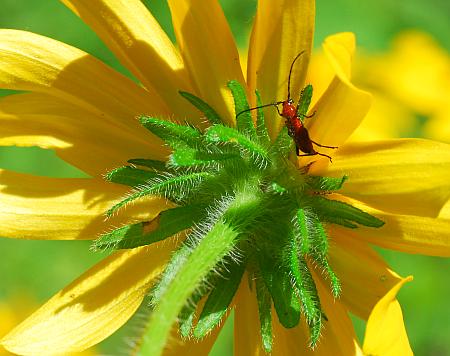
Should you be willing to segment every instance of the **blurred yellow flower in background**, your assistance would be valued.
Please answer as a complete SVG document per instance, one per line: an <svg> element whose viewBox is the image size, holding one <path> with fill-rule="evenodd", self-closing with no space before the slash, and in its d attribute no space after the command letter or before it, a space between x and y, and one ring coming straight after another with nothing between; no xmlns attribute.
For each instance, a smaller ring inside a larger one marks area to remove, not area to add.
<svg viewBox="0 0 450 356"><path fill-rule="evenodd" d="M400 33L393 41L391 48L388 52L376 55L362 55L356 63L355 70L355 81L374 93L374 106L361 126L359 131L355 133L355 139L359 139L364 135L386 138L388 134L403 137L412 135L425 137L445 142L450 142L450 56L431 36L423 32L410 30ZM387 115L392 119L384 120Z"/></svg>
<svg viewBox="0 0 450 356"><path fill-rule="evenodd" d="M450 58L447 52L439 46L435 40L429 35L418 31L408 31L400 34L394 39L391 50L384 54L370 58L364 58L364 66L356 69L362 71L358 75L361 83L365 83L372 88L377 89L394 98L420 115L432 117L446 106L450 93Z"/></svg>

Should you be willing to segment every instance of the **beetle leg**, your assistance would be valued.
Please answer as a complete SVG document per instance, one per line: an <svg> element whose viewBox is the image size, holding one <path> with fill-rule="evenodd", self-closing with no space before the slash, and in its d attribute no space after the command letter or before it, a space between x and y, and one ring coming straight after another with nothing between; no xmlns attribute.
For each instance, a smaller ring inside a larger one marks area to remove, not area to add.
<svg viewBox="0 0 450 356"><path fill-rule="evenodd" d="M310 153L299 155L297 153L297 156L309 156L318 155L326 157L330 160L330 163L332 163L332 158L328 155L317 152L313 152L315 153Z"/></svg>
<svg viewBox="0 0 450 356"><path fill-rule="evenodd" d="M316 111L315 111L310 115L300 114L298 114L304 118L312 118L314 115L315 117Z"/></svg>
<svg viewBox="0 0 450 356"><path fill-rule="evenodd" d="M323 156L328 158L330 162L331 164L332 162L332 158L328 155L317 152L315 153L318 155Z"/></svg>
<svg viewBox="0 0 450 356"><path fill-rule="evenodd" d="M282 113L279 108L278 106L278 102L276 105L273 106L275 106L277 111L280 117L281 115L283 117Z"/></svg>
<svg viewBox="0 0 450 356"><path fill-rule="evenodd" d="M335 146L330 146L322 145L312 140L311 141L311 142L320 147L335 149L339 148Z"/></svg>

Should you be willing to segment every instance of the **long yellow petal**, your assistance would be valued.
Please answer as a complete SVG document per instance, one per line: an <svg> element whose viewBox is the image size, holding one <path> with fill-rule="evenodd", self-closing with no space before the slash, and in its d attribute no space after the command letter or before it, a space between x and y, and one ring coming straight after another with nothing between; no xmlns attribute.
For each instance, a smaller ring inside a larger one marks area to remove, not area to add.
<svg viewBox="0 0 450 356"><path fill-rule="evenodd" d="M180 97L178 90L192 91L183 62L175 47L155 19L140 0L61 0L96 32L103 41L144 86L153 95L159 95L176 115L182 118L186 115L193 112L193 107Z"/></svg>
<svg viewBox="0 0 450 356"><path fill-rule="evenodd" d="M120 214L105 221L105 211L120 200L127 193L127 188L98 179L70 179L41 177L0 170L0 236L4 237L34 239L55 240L88 239L95 239L101 233L126 222L150 220L156 217L160 211L168 207L162 198L151 198L128 207Z"/></svg>
<svg viewBox="0 0 450 356"><path fill-rule="evenodd" d="M235 115L233 101L226 84L230 80L237 80L244 85L244 79L240 65L239 56L232 34L222 10L217 0L211 0L206 3L202 0L168 0L175 32L180 51L193 82L197 94L214 108L228 123L233 123Z"/></svg>
<svg viewBox="0 0 450 356"><path fill-rule="evenodd" d="M352 134L348 140L353 142L370 141L385 140L405 136L406 131L412 127L416 121L415 113L411 109L392 97L375 93L373 104L361 124ZM433 138L424 132L423 137ZM365 58L360 61L365 63ZM389 118L396 118L394 120Z"/></svg>
<svg viewBox="0 0 450 356"><path fill-rule="evenodd" d="M331 231L332 241L329 254L330 262L333 269L341 281L342 287L341 302L354 314L366 320L376 303L382 295L386 294L400 279L398 275L390 269L384 261L366 242L347 237L346 235Z"/></svg>
<svg viewBox="0 0 450 356"><path fill-rule="evenodd" d="M386 223L380 228L359 227L353 230L345 229L339 226L332 227L339 235L345 235L350 238L358 240L363 240L371 244L374 244L384 248L415 254L421 254L435 256L450 256L450 219L425 217L409 215L402 215L385 213L358 202L351 200L351 204L377 217Z"/></svg>
<svg viewBox="0 0 450 356"><path fill-rule="evenodd" d="M173 244L161 243L150 246L116 253L106 258L58 293L33 314L2 339L1 344L7 349L21 355L45 355L66 354L83 350L101 341L110 335L126 322L134 313L141 303L152 282L162 270L170 255Z"/></svg>
<svg viewBox="0 0 450 356"><path fill-rule="evenodd" d="M333 298L329 290L325 286L323 280L314 275L321 303L328 320L324 322L324 330L315 354L325 356L333 354L334 355L362 355L362 351L357 341L357 338L351 321L348 312L343 303Z"/></svg>
<svg viewBox="0 0 450 356"><path fill-rule="evenodd" d="M260 324L259 315L255 290L250 290L248 278L243 278L236 296L236 302L234 318L234 356L262 356L266 354L262 346L262 342L260 332Z"/></svg>
<svg viewBox="0 0 450 356"><path fill-rule="evenodd" d="M287 100L287 83L290 67L293 60L301 51L306 51L297 61L292 73L291 84L291 96L296 101L304 84L313 42L315 11L315 1L311 0L300 1L294 0L283 0L279 1L267 0L259 0L257 11L250 41L247 72L247 79L251 96L257 88L261 93L263 103L271 103L281 100ZM275 136L283 122L274 109L268 110L266 121L271 137Z"/></svg>
<svg viewBox="0 0 450 356"><path fill-rule="evenodd" d="M124 130L120 129L110 121L93 113L45 94L33 93L27 93L8 96L0 99L0 146L37 146L47 149L54 149L59 157L94 177L105 173L109 170L125 164L128 159L132 158L145 157L157 159L164 159L168 152L163 146L158 150L153 149L148 143Z"/></svg>
<svg viewBox="0 0 450 356"><path fill-rule="evenodd" d="M412 277L407 277L396 284L377 304L374 308L368 320L364 339L363 348L365 355L372 355L395 356L400 355L404 356L413 355L403 321L403 317L400 305L396 298L397 293L405 283L412 280Z"/></svg>
<svg viewBox="0 0 450 356"><path fill-rule="evenodd" d="M0 85L4 88L17 90L34 91L46 93L72 103L103 117L111 118L121 127L145 138L156 140L154 136L149 134L144 135L141 127L135 117L142 114L157 115L164 114L169 112L161 99L154 96L138 86L129 79L110 68L97 59L78 49L52 39L24 31L12 30L0 30L0 51L2 59L0 63Z"/></svg>
<svg viewBox="0 0 450 356"><path fill-rule="evenodd" d="M310 59L307 75L306 82L313 86L313 95L311 103L311 106L314 106L318 100L323 94L328 87L335 76L335 72L323 50L317 49L314 50Z"/></svg>
<svg viewBox="0 0 450 356"><path fill-rule="evenodd" d="M337 151L335 158L325 174L336 176L348 175L349 178L340 192L350 197L357 199L381 210L389 212L427 216L437 216L441 208L450 197L450 145L433 141L418 139L399 139L365 143L352 143L344 146Z"/></svg>
<svg viewBox="0 0 450 356"><path fill-rule="evenodd" d="M334 355L339 356L360 355L362 352L358 344L352 323L344 306L339 300L334 300L329 291L325 288L321 279L314 276L323 310L329 321L323 321L323 329L321 337L316 348L312 351L308 346L309 333L306 324L303 319L297 327L290 329L286 329L280 325L278 321L274 321L274 345L273 356L296 355L321 355L325 356Z"/></svg>
<svg viewBox="0 0 450 356"><path fill-rule="evenodd" d="M350 33L342 33L328 37L325 41L323 45L324 50L332 66L335 73L334 78L327 89L311 110L314 116L305 122L312 140L322 145L333 146L341 146L352 133L359 125L368 111L371 103L371 95L368 93L355 87L350 80L350 71L355 45L354 35ZM334 155L334 150L320 147L316 147L318 152ZM323 157L323 162L328 162L327 158Z"/></svg>
<svg viewBox="0 0 450 356"><path fill-rule="evenodd" d="M279 323L274 309L272 309L273 314L275 314L272 319L274 339L272 354L274 356L295 355L293 356L308 355L315 355L314 351L309 348L308 343L308 339L309 335L306 324L304 320L300 320L300 324L296 327L291 329L286 329ZM325 340L321 339L320 344Z"/></svg>

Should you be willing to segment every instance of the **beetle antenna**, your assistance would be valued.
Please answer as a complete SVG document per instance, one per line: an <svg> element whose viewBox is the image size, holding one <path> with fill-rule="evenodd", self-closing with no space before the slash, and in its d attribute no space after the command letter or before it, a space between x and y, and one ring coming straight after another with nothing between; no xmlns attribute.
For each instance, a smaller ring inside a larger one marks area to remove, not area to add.
<svg viewBox="0 0 450 356"><path fill-rule="evenodd" d="M305 51L304 50L297 54L297 55L292 62L290 68L288 80L288 102L291 98L290 91L290 86L291 76L294 65L296 61Z"/></svg>
<svg viewBox="0 0 450 356"><path fill-rule="evenodd" d="M284 102L280 101L279 102L267 104L251 108L244 110L240 112L236 115L236 118L242 114L246 112L261 108L271 106L278 106L278 105L283 103Z"/></svg>

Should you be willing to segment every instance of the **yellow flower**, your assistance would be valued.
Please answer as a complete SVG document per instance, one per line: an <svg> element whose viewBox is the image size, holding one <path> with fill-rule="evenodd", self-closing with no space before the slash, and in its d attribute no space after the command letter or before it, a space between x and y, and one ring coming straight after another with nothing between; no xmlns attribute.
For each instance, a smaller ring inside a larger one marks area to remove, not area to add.
<svg viewBox="0 0 450 356"><path fill-rule="evenodd" d="M312 44L315 5L313 0L259 1L249 48L246 82L242 73L237 49L218 1L168 0L179 50L173 45L141 2L137 0L64 0L66 4L94 30L142 85L137 85L88 54L70 46L35 34L14 30L0 30L0 87L28 92L7 97L0 101L0 118L4 134L0 139L2 145L37 146L55 150L60 157L92 177L83 179L61 179L32 176L6 171L0 173L1 194L0 235L13 238L54 239L94 239L110 227L132 222L151 222L170 206L162 197L151 196L125 208L106 222L103 213L127 194L127 188L104 181L102 175L136 157L165 161L170 152L158 137L143 129L135 118L143 114L155 117L174 117L200 126L204 125L202 115L178 95L179 90L194 93L210 105L231 125L235 122L233 99L226 85L229 80L236 80L246 87L253 104L255 88L260 91L263 104L286 99L287 77L293 58L304 50L293 72L291 93L299 93L305 82ZM352 231L331 224L329 261L342 283L342 296L335 300L319 268L311 268L326 319L320 341L314 351L308 347L309 331L303 319L297 326L287 330L273 317L273 355L317 354L322 355L346 355L361 354L348 312L367 320L373 308L376 314L395 298L395 292L388 292L402 281L371 248L372 244L404 252L446 256L450 254L450 220L436 217L449 196L450 151L448 145L422 140L392 140L358 144L345 142L369 110L371 96L353 85L349 77L355 44L353 34L343 33L328 38L323 45L330 64L329 79L313 100L315 115L305 124L315 142L340 147L335 151L324 148L319 151L331 155L334 163L321 156L309 168L308 173L349 178L339 193L329 194L333 199L349 202L386 222L380 230L364 226ZM2 345L10 351L25 355L69 353L84 350L111 335L133 315L163 270L178 242L174 238L147 246L115 252L58 293L27 319L1 340ZM260 355L264 353L258 329L258 309L254 291L244 277L233 303L235 311L235 355ZM208 353L219 331L218 327L201 341L182 340L174 330L168 353L200 355ZM267 110L267 124L270 137L275 138L283 123L273 110ZM400 350L409 353L408 339L403 339ZM380 307L376 302L389 293L389 299ZM303 156L298 163L305 166L311 159ZM402 321L391 328L401 333ZM372 337L366 349L372 353Z"/></svg>
<svg viewBox="0 0 450 356"><path fill-rule="evenodd" d="M351 138L356 140L367 139L386 139L394 135L403 137L418 127L423 130L422 133L425 137L450 143L450 128L448 124L450 117L450 107L448 98L450 97L450 56L430 35L416 30L410 30L399 33L394 39L391 47L386 53L362 55L356 62L355 80L374 94L374 104L363 123ZM382 120L387 114L396 120ZM423 122L418 122L417 117L428 119Z"/></svg>

